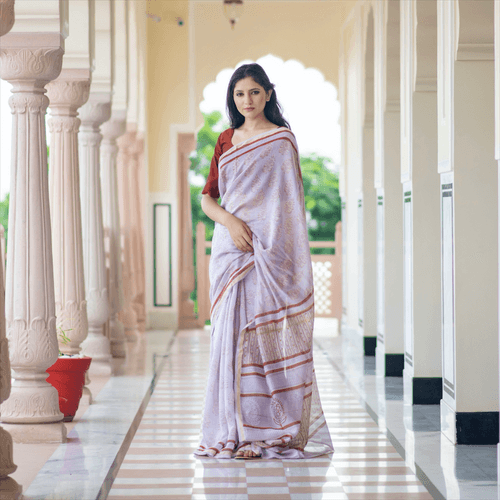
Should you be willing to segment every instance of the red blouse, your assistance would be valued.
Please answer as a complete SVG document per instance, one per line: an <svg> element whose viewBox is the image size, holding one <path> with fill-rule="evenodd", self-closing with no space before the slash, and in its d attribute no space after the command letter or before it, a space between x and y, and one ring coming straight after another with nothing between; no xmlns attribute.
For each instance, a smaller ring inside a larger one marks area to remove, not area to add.
<svg viewBox="0 0 500 500"><path fill-rule="evenodd" d="M208 194L213 198L218 199L220 196L218 185L218 180L219 174L218 169L219 159L221 155L233 147L232 140L234 129L230 128L221 133L218 138L211 163L210 169L206 184L201 194Z"/></svg>

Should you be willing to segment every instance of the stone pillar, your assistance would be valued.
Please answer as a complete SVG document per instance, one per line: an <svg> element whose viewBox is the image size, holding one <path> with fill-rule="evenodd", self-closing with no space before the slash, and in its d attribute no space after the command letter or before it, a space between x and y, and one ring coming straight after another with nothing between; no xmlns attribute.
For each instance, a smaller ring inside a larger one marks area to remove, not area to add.
<svg viewBox="0 0 500 500"><path fill-rule="evenodd" d="M124 295L124 307L120 313L120 318L124 325L126 337L128 341L136 341L138 333L137 315L133 305L133 299L136 295L135 276L133 270L133 249L131 237L131 229L133 216L132 213L129 170L130 166L130 152L129 145L133 143L135 136L135 132L129 131L118 139L117 143L119 148L117 165L119 201L121 232L123 240L123 258L122 275Z"/></svg>
<svg viewBox="0 0 500 500"><path fill-rule="evenodd" d="M5 308L13 382L11 395L0 407L1 421L12 424L7 426L16 441L64 441L67 430L62 423L63 416L59 409L58 393L54 387L46 382L46 370L58 359L58 347L57 343L48 184L45 115L49 102L44 85L58 77L61 70L63 51L59 34L45 33L27 35L21 32L9 34L2 38L0 53L0 76L14 85L9 102L13 116L12 154L6 299ZM44 423L43 429L35 425L40 423Z"/></svg>
<svg viewBox="0 0 500 500"><path fill-rule="evenodd" d="M90 370L94 375L111 375L111 361L110 340L104 335L103 327L109 316L109 308L106 272L100 174L100 145L102 138L99 127L111 117L111 104L109 94L91 92L89 100L80 110L81 126L79 145L81 180L80 188L81 192L84 266L89 331L89 335L83 346L84 353L93 358Z"/></svg>
<svg viewBox="0 0 500 500"><path fill-rule="evenodd" d="M16 500L22 498L22 488L14 479L7 477L18 469L13 461L13 443L11 435L0 426L0 497L9 500ZM5 307L4 278L4 267L3 260L0 269L1 274L0 285L0 404L9 398L11 390L11 371L9 357L8 341L6 335L4 308ZM0 36L5 35L12 28L15 19L14 12L14 0L0 0Z"/></svg>
<svg viewBox="0 0 500 500"><path fill-rule="evenodd" d="M401 56L401 180L403 188L404 282L404 400L411 404L439 404L442 397L441 354L441 289L440 272L441 268L440 215L440 194L435 163L437 156L437 95L436 91L437 51L437 10L436 3L418 0L416 6L406 2L401 2Z"/></svg>
<svg viewBox="0 0 500 500"><path fill-rule="evenodd" d="M375 165L374 184L377 191L376 213L377 221L377 333L376 370L378 376L402 376L404 363L403 316L403 239L402 190L400 174L400 59L399 0L389 0L374 3L375 21L375 108L374 112L375 132Z"/></svg>
<svg viewBox="0 0 500 500"><path fill-rule="evenodd" d="M110 307L109 332L112 357L125 357L126 353L125 346L125 332L123 323L118 318L118 313L124 308L124 298L122 276L121 247L121 232L118 196L117 161L118 148L116 139L125 133L125 119L119 120L113 118L102 125L101 130L103 137L101 148L101 176L102 190L103 222L108 231L109 241L109 270L108 291Z"/></svg>
<svg viewBox="0 0 500 500"><path fill-rule="evenodd" d="M466 1L454 2L439 0L437 5L438 47L438 118L438 159L437 170L440 176L441 222L441 287L442 307L443 397L440 404L441 430L454 444L497 444L499 439L498 278L498 175L494 152L495 136L494 103L494 1Z"/></svg>
<svg viewBox="0 0 500 500"><path fill-rule="evenodd" d="M143 156L144 150L144 140L140 138L136 134L134 145L130 152L129 175L129 185L131 196L130 201L133 207L131 214L132 218L131 233L133 248L133 266L135 277L135 295L133 298L133 307L136 312L138 328L141 332L145 330L146 315L145 296L145 264L143 226L143 212L141 190L143 185L142 178L144 174Z"/></svg>
<svg viewBox="0 0 500 500"><path fill-rule="evenodd" d="M371 11L367 17L366 36L366 49L364 61L364 120L362 124L362 147L361 174L359 180L360 189L357 195L358 245L358 329L360 336L362 352L366 355L375 355L377 323L376 310L376 254L376 220L375 216L376 194L374 187L374 49L374 37L373 16Z"/></svg>
<svg viewBox="0 0 500 500"><path fill-rule="evenodd" d="M58 263L54 268L54 276L57 329L65 332L70 341L66 346L60 342L60 350L67 354L79 354L81 349L80 345L88 336L87 308L84 278L78 149L78 132L80 124L77 111L88 99L90 87L89 71L82 70L63 69L58 79L47 85L51 114L49 125L51 136L49 183L52 231L52 244L54 261Z"/></svg>
<svg viewBox="0 0 500 500"><path fill-rule="evenodd" d="M178 298L179 306L179 317L178 322L179 328L197 328L198 322L194 309L194 304L190 297L191 293L195 287L194 269L193 238L191 208L191 197L188 177L190 166L189 154L196 148L196 136L192 134L183 133L178 135L178 198L179 258L179 276L178 280L179 286Z"/></svg>

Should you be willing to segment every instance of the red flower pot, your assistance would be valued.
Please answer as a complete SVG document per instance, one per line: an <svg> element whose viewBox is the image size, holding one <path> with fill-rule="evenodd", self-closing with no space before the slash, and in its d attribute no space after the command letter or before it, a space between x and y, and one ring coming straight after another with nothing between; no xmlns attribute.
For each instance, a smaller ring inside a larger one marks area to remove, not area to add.
<svg viewBox="0 0 500 500"><path fill-rule="evenodd" d="M64 414L64 421L68 422L72 421L78 408L83 391L83 387L85 383L85 374L91 364L92 358L88 357L76 357L72 358L58 358L55 364L46 370L49 374L47 381L55 387L59 395L59 404L61 412Z"/></svg>

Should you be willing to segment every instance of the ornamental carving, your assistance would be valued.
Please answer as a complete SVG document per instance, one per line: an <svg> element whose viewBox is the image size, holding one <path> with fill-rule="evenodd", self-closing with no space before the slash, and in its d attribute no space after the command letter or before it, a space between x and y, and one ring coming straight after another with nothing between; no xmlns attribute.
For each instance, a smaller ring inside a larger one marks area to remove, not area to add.
<svg viewBox="0 0 500 500"><path fill-rule="evenodd" d="M109 308L107 287L100 290L96 289L91 289L87 295L88 300L87 304L87 308L89 325L94 326L101 326L109 318Z"/></svg>
<svg viewBox="0 0 500 500"><path fill-rule="evenodd" d="M46 387L30 387L21 388L11 395L9 399L1 405L0 409L1 421L5 422L16 423L20 422L27 423L54 422L62 420L62 415L59 410L58 392L51 386L45 382L47 390L41 390Z"/></svg>
<svg viewBox="0 0 500 500"><path fill-rule="evenodd" d="M45 114L50 101L44 94L31 94L17 93L9 97L9 105L10 105L12 114L20 114L28 112L33 113Z"/></svg>
<svg viewBox="0 0 500 500"><path fill-rule="evenodd" d="M78 133L81 122L79 118L66 116L52 116L48 121L48 128L51 133L59 133L63 132L70 133Z"/></svg>
<svg viewBox="0 0 500 500"><path fill-rule="evenodd" d="M29 329L24 319L17 319L7 322L7 337L9 341L11 366L15 369L37 368L45 370L49 367L56 361L58 354L58 349L55 328L55 317L51 317L48 321L36 316L30 323Z"/></svg>
<svg viewBox="0 0 500 500"><path fill-rule="evenodd" d="M111 115L111 101L100 101L91 95L88 101L81 107L79 111L79 115L82 121L83 122L88 123L87 122L91 123L93 127L98 127L102 124L110 119Z"/></svg>
<svg viewBox="0 0 500 500"><path fill-rule="evenodd" d="M15 19L14 4L14 0L0 0L0 36L2 36L9 32L13 26Z"/></svg>
<svg viewBox="0 0 500 500"><path fill-rule="evenodd" d="M80 352L80 344L87 337L88 333L87 306L87 301L83 300L78 303L73 300L67 300L63 309L61 302L55 302L58 333L59 338L59 329L63 330L65 334L70 340L69 344L64 345L61 341L59 347L62 352L70 354L76 354Z"/></svg>
<svg viewBox="0 0 500 500"><path fill-rule="evenodd" d="M35 87L42 87L48 82L55 79L60 74L62 67L62 59L64 52L62 48L40 48L36 49L22 48L2 48L0 51L0 77L8 81L13 80L33 79L35 77L37 81ZM12 83L16 86L16 82Z"/></svg>
<svg viewBox="0 0 500 500"><path fill-rule="evenodd" d="M75 110L84 105L88 101L90 90L90 80L68 80L59 78L47 84L47 94L50 100L51 106L62 105L68 105L75 109Z"/></svg>

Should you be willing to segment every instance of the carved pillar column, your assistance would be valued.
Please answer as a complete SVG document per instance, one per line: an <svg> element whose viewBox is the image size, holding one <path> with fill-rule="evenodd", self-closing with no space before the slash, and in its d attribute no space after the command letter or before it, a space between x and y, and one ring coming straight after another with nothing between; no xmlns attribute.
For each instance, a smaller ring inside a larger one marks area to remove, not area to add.
<svg viewBox="0 0 500 500"><path fill-rule="evenodd" d="M66 427L61 423L63 416L59 409L58 393L53 386L46 382L46 370L59 358L56 331L54 289L47 170L46 134L44 116L49 103L44 85L58 76L61 70L63 53L58 35L45 34L41 35L31 34L29 38L23 33L11 33L2 39L0 54L0 76L14 85L9 102L13 117L13 129L6 300L5 307L13 382L11 395L0 407L0 421L15 424L7 426L14 438L20 441L65 440ZM56 423L42 428L25 424Z"/></svg>
<svg viewBox="0 0 500 500"><path fill-rule="evenodd" d="M100 145L102 138L99 127L111 117L111 104L109 94L90 93L89 101L80 109L81 127L79 145L79 149L81 176L81 193L84 267L89 331L88 337L82 346L85 353L93 358L90 370L93 374L106 375L111 374L111 361L110 340L104 335L103 327L109 316L109 309L104 246L104 239L100 174Z"/></svg>
<svg viewBox="0 0 500 500"><path fill-rule="evenodd" d="M125 304L120 316L125 328L125 333L128 341L136 341L138 332L137 315L133 307L133 299L136 295L135 276L133 269L133 249L131 236L132 214L131 198L129 178L130 152L129 144L132 144L135 137L135 132L130 131L120 137L117 142L119 150L118 155L118 180L119 200L121 229L122 237L124 241L122 275Z"/></svg>
<svg viewBox="0 0 500 500"><path fill-rule="evenodd" d="M144 148L144 140L137 135L131 157L131 161L129 171L129 182L131 193L131 200L134 207L131 213L133 218L132 231L134 265L135 275L136 294L133 300L133 307L136 312L138 326L140 331L144 331L146 319L145 292L145 264L143 228L143 211L141 191L143 186L142 178L144 174L143 156Z"/></svg>
<svg viewBox="0 0 500 500"><path fill-rule="evenodd" d="M9 433L0 426L0 498L4 498L7 500L21 499L22 495L22 488L14 479L7 477L18 469L13 461L13 443L12 438ZM11 371L9 357L8 341L6 337L6 333L4 309L5 305L4 284L4 268L2 264L0 268L1 275L0 278L0 404L9 398L11 390ZM15 18L14 13L14 0L0 0L0 36L2 36L10 31L14 23Z"/></svg>
<svg viewBox="0 0 500 500"><path fill-rule="evenodd" d="M103 222L109 233L109 272L108 289L110 308L109 333L112 357L125 357L126 353L125 346L125 333L123 324L118 318L118 313L124 308L124 299L122 277L121 248L121 231L118 198L117 157L118 151L117 140L125 131L125 120L111 120L104 123L101 129L103 136L101 148L101 174L102 190Z"/></svg>
<svg viewBox="0 0 500 500"><path fill-rule="evenodd" d="M85 297L79 172L78 149L78 132L80 124L77 110L89 99L90 81L88 76L79 75L82 70L63 69L58 79L47 85L48 95L50 101L51 117L49 121L51 137L49 181L52 233L53 260L59 264L54 267L54 278L57 324L57 329L62 329L71 341L66 345L60 344L60 351L69 354L78 354L81 349L80 345L86 338L88 334L87 309Z"/></svg>
<svg viewBox="0 0 500 500"><path fill-rule="evenodd" d="M194 304L190 297L191 292L195 289L195 285L193 255L193 240L190 191L188 176L190 165L189 155L196 147L196 136L193 134L184 134L178 134L178 198L179 258L179 290L178 294L179 306L179 328L197 328L198 323L194 310Z"/></svg>

